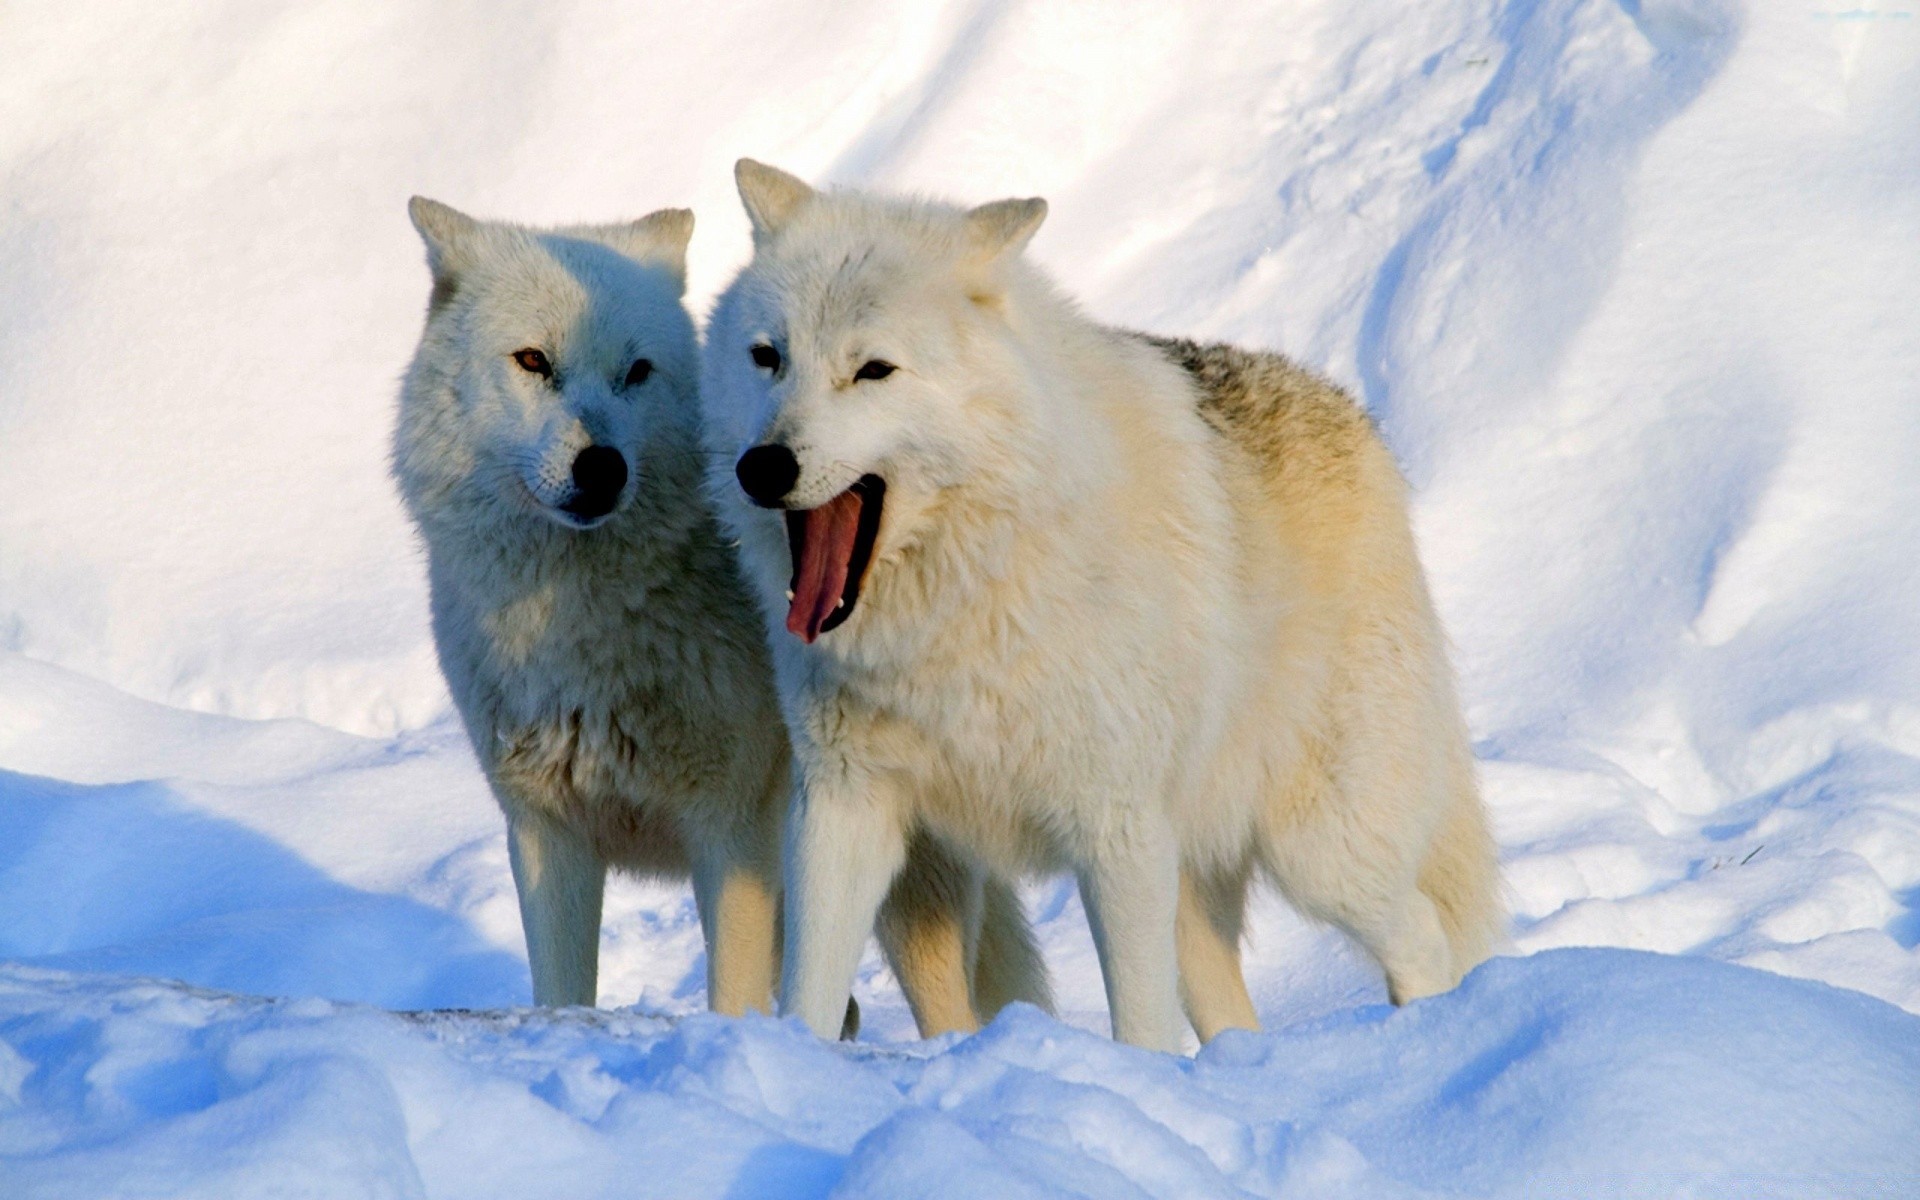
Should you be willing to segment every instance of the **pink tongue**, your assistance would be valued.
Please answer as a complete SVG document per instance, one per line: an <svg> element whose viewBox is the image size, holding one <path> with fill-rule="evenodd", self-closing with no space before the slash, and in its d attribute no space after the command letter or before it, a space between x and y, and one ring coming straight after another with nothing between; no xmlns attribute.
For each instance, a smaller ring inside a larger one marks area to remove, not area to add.
<svg viewBox="0 0 1920 1200"><path fill-rule="evenodd" d="M800 563L796 564L794 591L786 624L788 630L810 644L818 638L823 623L831 616L845 589L862 506L862 499L850 489L819 507L799 514L799 519L804 522Z"/></svg>

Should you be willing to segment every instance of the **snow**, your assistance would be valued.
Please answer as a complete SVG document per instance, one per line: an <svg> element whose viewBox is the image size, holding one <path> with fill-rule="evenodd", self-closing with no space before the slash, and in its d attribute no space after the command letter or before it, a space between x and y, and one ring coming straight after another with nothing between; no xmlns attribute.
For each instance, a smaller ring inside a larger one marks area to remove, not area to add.
<svg viewBox="0 0 1920 1200"><path fill-rule="evenodd" d="M76 7L34 0L9 7L0 132L0 1195L634 1195L1920 1195L1920 470L1920 15L1902 0L1445 0L1232 0L1192 6L1024 0L617 6L586 0L474 12L446 2ZM1066 883L1036 880L1028 894L1062 1003L1061 1021L1015 1012L978 1039L922 1046L882 965L862 967L867 1043L829 1048L777 1023L702 1017L704 964L685 889L624 881L610 889L600 977L603 1014L531 1014L501 827L433 666L419 553L384 471L394 394L426 294L409 193L522 220L615 219L674 204L697 210L690 300L700 310L747 252L729 167L747 153L816 179L974 198L1044 194L1052 212L1031 250L1102 320L1284 349L1355 389L1409 470L1420 538L1456 655L1516 917L1513 949L1450 995L1390 1013L1374 967L1270 897L1256 908L1248 977L1268 1034L1224 1039L1187 1064L1112 1046L1083 913ZM417 1018L379 1010L495 1009Z"/></svg>
<svg viewBox="0 0 1920 1200"><path fill-rule="evenodd" d="M1372 1005L1266 1035L1225 1034L1190 1062L1123 1047L1019 1005L973 1039L844 1050L818 1041L796 1022L584 1010L396 1013L323 1001L242 999L155 981L118 981L17 966L0 969L0 1034L17 1049L0 1056L0 1152L15 1156L9 1196L190 1195L517 1196L553 1194L559 1178L575 1196L1102 1197L1479 1197L1900 1195L1920 1177L1920 1021L1864 995L1697 959L1589 948L1495 961L1453 994L1400 1011Z"/></svg>

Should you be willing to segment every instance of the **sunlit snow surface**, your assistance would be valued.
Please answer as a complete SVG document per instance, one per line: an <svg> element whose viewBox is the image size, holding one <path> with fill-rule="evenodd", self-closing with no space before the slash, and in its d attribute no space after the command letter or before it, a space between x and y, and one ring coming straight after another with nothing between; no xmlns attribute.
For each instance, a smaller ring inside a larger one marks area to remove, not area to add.
<svg viewBox="0 0 1920 1200"><path fill-rule="evenodd" d="M267 1001L15 967L0 967L0 1149L11 1156L9 1195L382 1196L1183 1197L1714 1197L1907 1196L1920 1176L1920 1019L1860 994L1697 959L1589 949L1494 961L1453 994L1400 1011L1372 1005L1265 1035L1226 1034L1190 1061L1134 1050L1017 1007L975 1038L912 1046L846 1048L818 1041L796 1023L581 1010L393 1013L314 1000Z"/></svg>
<svg viewBox="0 0 1920 1200"><path fill-rule="evenodd" d="M1920 965L1920 52L1920 10L1902 0L1699 0L1057 2L469 6L337 4L8 5L0 86L0 961L0 1195L1094 1195L1920 1196ZM1284 349L1355 390L1408 468L1422 545L1453 642L1515 910L1514 951L1605 945L1685 958L1576 950L1494 963L1457 994L1389 1014L1373 967L1269 898L1257 909L1248 972L1269 1036L1226 1039L1189 1065L1112 1047L1083 913L1064 883L1028 890L1062 1003L1062 1023L1016 1013L975 1042L918 1047L897 989L872 957L860 977L868 1044L816 1046L779 1024L704 1019L699 933L685 889L620 882L609 893L600 1000L648 1014L402 1018L370 1009L499 1008L529 994L499 818L448 711L426 631L421 561L384 472L392 399L427 293L404 198L418 191L491 216L574 221L695 207L691 301L700 309L747 252L729 167L745 153L821 180L982 199L1044 194L1053 208L1031 251L1101 320ZM129 975L289 1000L232 999Z"/></svg>

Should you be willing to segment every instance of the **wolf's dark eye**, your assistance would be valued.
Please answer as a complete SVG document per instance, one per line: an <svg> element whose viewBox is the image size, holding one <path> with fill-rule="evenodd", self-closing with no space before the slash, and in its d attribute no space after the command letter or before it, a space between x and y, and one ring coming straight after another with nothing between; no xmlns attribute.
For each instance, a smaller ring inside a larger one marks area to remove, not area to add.
<svg viewBox="0 0 1920 1200"><path fill-rule="evenodd" d="M751 357L756 366L769 371L778 371L781 365L781 356L777 349L771 345L764 343L757 343L750 348Z"/></svg>
<svg viewBox="0 0 1920 1200"><path fill-rule="evenodd" d="M643 357L633 362L625 378L624 386L631 387L644 383L651 376L653 364Z"/></svg>
<svg viewBox="0 0 1920 1200"><path fill-rule="evenodd" d="M546 355L540 349L524 348L513 353L512 358L525 371L547 378L552 377L552 366Z"/></svg>
<svg viewBox="0 0 1920 1200"><path fill-rule="evenodd" d="M853 378L857 381L885 379L896 370L895 366L882 360L875 359L865 362L856 372Z"/></svg>

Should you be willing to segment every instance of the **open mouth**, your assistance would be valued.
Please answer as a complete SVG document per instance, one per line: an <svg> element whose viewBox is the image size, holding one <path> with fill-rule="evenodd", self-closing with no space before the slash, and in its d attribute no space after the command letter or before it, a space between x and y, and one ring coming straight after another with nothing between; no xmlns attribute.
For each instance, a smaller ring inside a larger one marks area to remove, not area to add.
<svg viewBox="0 0 1920 1200"><path fill-rule="evenodd" d="M793 566L787 629L808 644L847 621L855 607L878 533L886 485L880 477L869 474L818 508L787 511L786 521Z"/></svg>

